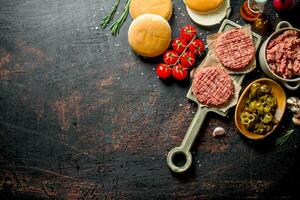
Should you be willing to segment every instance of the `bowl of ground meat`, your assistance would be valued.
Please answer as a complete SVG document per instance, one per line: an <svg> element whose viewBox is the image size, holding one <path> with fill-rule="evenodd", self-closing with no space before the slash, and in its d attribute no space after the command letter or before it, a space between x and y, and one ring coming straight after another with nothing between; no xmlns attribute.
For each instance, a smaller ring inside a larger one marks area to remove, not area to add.
<svg viewBox="0 0 300 200"><path fill-rule="evenodd" d="M290 90L297 90L300 85L300 30L295 28L289 23L285 21L279 22L276 27L276 31L263 43L260 49L259 56L259 62L262 69L265 74L271 78L282 82L285 87Z"/></svg>

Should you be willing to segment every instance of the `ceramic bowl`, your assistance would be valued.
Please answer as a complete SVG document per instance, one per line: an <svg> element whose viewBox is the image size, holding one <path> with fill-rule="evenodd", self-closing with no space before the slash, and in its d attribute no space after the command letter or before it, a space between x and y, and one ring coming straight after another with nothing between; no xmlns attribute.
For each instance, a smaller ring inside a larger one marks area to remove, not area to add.
<svg viewBox="0 0 300 200"><path fill-rule="evenodd" d="M270 40L287 30L295 30L299 32L300 34L300 30L292 27L292 25L286 21L282 21L278 23L276 27L276 31L272 34L269 37L262 45L259 52L259 62L262 69L265 74L269 77L276 80L280 81L287 89L292 90L297 90L300 86L300 77L295 78L291 79L287 79L280 76L273 72L270 68L267 62L266 57L266 47Z"/></svg>
<svg viewBox="0 0 300 200"><path fill-rule="evenodd" d="M268 78L263 78L256 80L249 84L243 92L241 96L240 97L235 110L235 124L238 129L242 135L243 134L246 137L253 140L259 140L264 138L273 133L275 129L276 129L282 118L286 108L286 95L284 89L276 82ZM266 84L271 87L271 94L276 98L277 102L277 108L274 116L278 122L273 128L272 130L263 135L256 134L247 130L245 126L242 123L240 118L241 114L245 109L245 102L250 91L252 84L257 83L259 83L258 82L262 84Z"/></svg>

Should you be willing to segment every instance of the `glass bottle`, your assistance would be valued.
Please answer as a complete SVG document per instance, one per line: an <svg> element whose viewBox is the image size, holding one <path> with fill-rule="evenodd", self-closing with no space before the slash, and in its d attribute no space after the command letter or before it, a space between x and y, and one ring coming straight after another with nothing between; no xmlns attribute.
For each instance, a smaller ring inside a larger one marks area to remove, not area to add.
<svg viewBox="0 0 300 200"><path fill-rule="evenodd" d="M254 21L263 13L265 2L266 4L267 0L246 0L243 4L240 9L240 13L244 20L249 21Z"/></svg>

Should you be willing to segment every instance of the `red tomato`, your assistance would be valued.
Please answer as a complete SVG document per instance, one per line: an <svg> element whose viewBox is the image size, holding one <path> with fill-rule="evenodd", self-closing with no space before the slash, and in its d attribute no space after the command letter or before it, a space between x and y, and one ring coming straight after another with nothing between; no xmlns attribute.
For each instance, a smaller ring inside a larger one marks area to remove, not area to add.
<svg viewBox="0 0 300 200"><path fill-rule="evenodd" d="M173 50L174 50L179 53L182 53L185 49L187 46L187 44L185 40L181 38L176 38L178 39L174 39L172 43L172 46Z"/></svg>
<svg viewBox="0 0 300 200"><path fill-rule="evenodd" d="M200 55L204 50L205 47L203 41L200 39L195 39L189 46L188 48L192 53L196 55Z"/></svg>
<svg viewBox="0 0 300 200"><path fill-rule="evenodd" d="M178 80L183 80L187 77L188 73L187 69L185 68L180 64L176 65L175 65L172 70L172 74L175 79Z"/></svg>
<svg viewBox="0 0 300 200"><path fill-rule="evenodd" d="M193 65L194 65L195 61L195 57L193 53L190 51L186 51L185 54L184 52L180 58L181 65L182 64L185 66L189 67Z"/></svg>
<svg viewBox="0 0 300 200"><path fill-rule="evenodd" d="M185 25L187 26L182 27L180 31L180 37L184 39L184 40L188 42L192 40L196 35L196 28L194 26L190 25Z"/></svg>
<svg viewBox="0 0 300 200"><path fill-rule="evenodd" d="M163 58L164 62L169 65L172 65L176 63L179 57L178 53L176 51L172 50L169 50L165 52Z"/></svg>
<svg viewBox="0 0 300 200"><path fill-rule="evenodd" d="M167 64L163 63L159 64L158 64L156 69L156 73L160 78L165 79L171 76L172 72L172 68L170 68Z"/></svg>

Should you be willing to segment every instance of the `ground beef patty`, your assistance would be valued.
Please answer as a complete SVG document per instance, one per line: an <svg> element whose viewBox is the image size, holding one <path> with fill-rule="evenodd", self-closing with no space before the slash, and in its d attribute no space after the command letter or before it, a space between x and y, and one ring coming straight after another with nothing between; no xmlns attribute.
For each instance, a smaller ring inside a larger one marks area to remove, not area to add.
<svg viewBox="0 0 300 200"><path fill-rule="evenodd" d="M225 104L231 98L234 93L234 89L233 82L228 73L221 67L212 66L206 67L201 69L197 71L194 77L192 84L192 91L200 103L210 106L219 106Z"/></svg>
<svg viewBox="0 0 300 200"><path fill-rule="evenodd" d="M238 29L233 29L223 33L217 38L216 43L216 47L215 52L218 59L224 67L228 68L229 69L237 71L245 68L253 58L255 54L255 48L252 39L247 35L240 30Z"/></svg>

